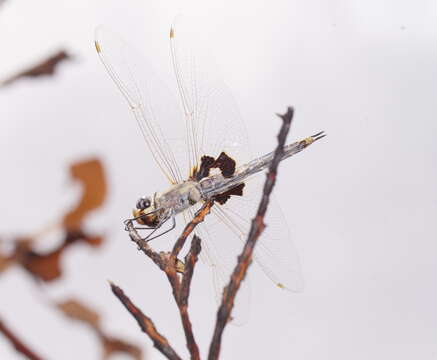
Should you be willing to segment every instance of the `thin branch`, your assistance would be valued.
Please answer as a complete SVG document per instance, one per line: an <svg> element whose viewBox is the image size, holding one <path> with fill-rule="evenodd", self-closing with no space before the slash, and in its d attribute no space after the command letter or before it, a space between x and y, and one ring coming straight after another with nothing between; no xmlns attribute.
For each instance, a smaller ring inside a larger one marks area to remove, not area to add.
<svg viewBox="0 0 437 360"><path fill-rule="evenodd" d="M134 227L133 223L129 222L126 226L127 230L132 241L136 243L138 247L138 249L142 251L145 255L152 259L152 260L160 269L164 271L166 264L167 260L159 253L153 250L149 245L147 241L143 239Z"/></svg>
<svg viewBox="0 0 437 360"><path fill-rule="evenodd" d="M201 239L194 234L191 244L190 250L185 258L185 266L178 297L177 302L182 322L187 343L187 347L191 355L191 359L196 360L200 359L199 349L194 337L191 323L188 312L188 300L190 291L190 287L195 265L197 262L199 254L201 250Z"/></svg>
<svg viewBox="0 0 437 360"><path fill-rule="evenodd" d="M203 221L213 205L213 201L206 201L200 209L196 213L193 219L185 227L181 235L177 240L171 253L159 253L153 250L148 244L139 234L134 227L132 223L128 223L127 226L131 240L135 242L140 250L152 260L166 275L171 285L173 296L178 307L186 339L186 344L192 360L200 360L200 354L198 346L195 340L188 312L188 304L189 290L194 269L198 255L201 250L200 239L196 236L193 237L190 250L185 259L186 261L183 272L182 282L178 275L178 261L177 257L182 249L187 239L197 225Z"/></svg>
<svg viewBox="0 0 437 360"><path fill-rule="evenodd" d="M184 273L181 284L181 288L179 296L179 301L181 305L188 306L188 300L190 291L190 287L195 265L198 259L198 256L201 250L201 239L196 235L194 235L191 245L190 251L188 253L185 258L185 268Z"/></svg>
<svg viewBox="0 0 437 360"><path fill-rule="evenodd" d="M264 218L269 201L270 195L275 184L278 166L283 154L283 150L293 116L293 108L289 107L285 115L278 115L284 120L278 136L278 144L267 174L262 197L256 216L252 221L248 237L242 252L238 259L238 262L231 276L230 282L224 290L221 304L217 313L216 324L209 351L208 360L216 360L219 356L223 331L230 318L236 294L245 276L252 259L253 250L259 237L265 228Z"/></svg>
<svg viewBox="0 0 437 360"><path fill-rule="evenodd" d="M176 270L176 266L177 257L184 245L186 240L198 224L202 222L209 213L214 201L206 201L200 209L196 213L194 217L186 226L174 246L167 264L165 271L173 290L173 295L178 306L187 343L187 347L190 353L192 360L200 360L200 354L198 346L195 340L188 312L188 300L189 290L183 290L184 281L189 284L191 281L192 274L197 258L196 250L200 252L200 239L195 236L192 241L190 252L187 256L190 258L190 254L196 258L192 263L188 265L188 272L185 268L182 284L177 275ZM191 270L190 266L194 267Z"/></svg>
<svg viewBox="0 0 437 360"><path fill-rule="evenodd" d="M200 250L200 240L197 236L193 237L190 250L181 269L178 256L189 236L198 224L203 221L213 205L213 200L204 203L201 209L197 211L194 218L185 228L182 234L175 243L171 253L157 253L140 236L132 224L128 225L129 234L131 238L146 255L151 258L160 269L165 272L172 287L173 295L179 309L187 343L192 360L199 360L200 356L198 347L195 341L190 320L188 314L188 300L193 272ZM235 297L245 276L252 259L254 247L265 226L264 220L270 196L276 181L277 171L279 163L283 157L285 141L288 134L293 116L293 108L288 108L287 113L279 116L284 120L278 136L278 144L268 171L260 204L256 215L251 224L251 228L242 253L238 258L238 262L231 276L230 282L223 292L222 301L217 313L216 324L209 351L209 360L217 360L219 356L223 331L231 316ZM137 316L138 312L149 321L154 331L150 333L146 331L155 343L154 336L157 332L150 319L146 317L135 306L133 311L122 301L139 323ZM180 278L178 272L183 274Z"/></svg>
<svg viewBox="0 0 437 360"><path fill-rule="evenodd" d="M142 331L146 333L150 337L153 342L154 346L166 357L171 360L182 360L179 356L175 351L170 345L165 337L158 332L152 320L144 314L143 314L141 310L134 305L131 301L124 293L122 289L115 285L111 283L111 289L114 294L136 320Z"/></svg>
<svg viewBox="0 0 437 360"><path fill-rule="evenodd" d="M17 351L27 358L31 360L42 360L43 358L38 355L36 355L34 351L30 350L28 346L27 346L8 328L6 326L0 318L0 332L7 338Z"/></svg>
<svg viewBox="0 0 437 360"><path fill-rule="evenodd" d="M177 258L188 237L199 223L203 222L205 216L209 213L213 203L212 201L206 201L203 205L196 213L193 219L185 227L182 234L176 242L171 253L170 258L166 257L164 253L158 253L152 249L146 240L144 240L135 228L132 222L127 222L126 228L132 241L136 243L139 249L155 263L161 270L165 271L169 264L176 264Z"/></svg>
<svg viewBox="0 0 437 360"><path fill-rule="evenodd" d="M179 253L183 247L188 237L199 223L203 222L205 216L209 214L210 210L213 205L214 201L210 200L205 202L201 208L197 211L193 219L186 226L181 236L179 237L174 246L171 255L171 261L175 261Z"/></svg>
<svg viewBox="0 0 437 360"><path fill-rule="evenodd" d="M167 263L165 270L164 270L172 287L173 295L178 307L186 339L188 349L192 360L200 360L200 354L198 346L195 340L188 312L188 300L189 290L183 290L184 281L189 284L191 282L192 272L194 269L195 261L184 272L182 283L181 282L177 275L176 266L177 257L184 245L186 240L198 224L203 222L204 218L209 214L210 210L213 205L213 201L206 201L200 209L196 213L193 219L185 227L181 235L176 242ZM200 252L200 242L197 237L194 237L192 241L190 253L196 251L196 242L199 242L199 247L198 251ZM189 268L193 265L193 269Z"/></svg>

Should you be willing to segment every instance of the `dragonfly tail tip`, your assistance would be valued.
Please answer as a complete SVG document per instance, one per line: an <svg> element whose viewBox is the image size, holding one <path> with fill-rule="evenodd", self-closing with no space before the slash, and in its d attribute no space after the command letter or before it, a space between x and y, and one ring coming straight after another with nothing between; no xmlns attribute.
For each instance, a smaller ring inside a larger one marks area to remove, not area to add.
<svg viewBox="0 0 437 360"><path fill-rule="evenodd" d="M322 131L312 136L313 141L316 141L321 139L327 135L324 131Z"/></svg>

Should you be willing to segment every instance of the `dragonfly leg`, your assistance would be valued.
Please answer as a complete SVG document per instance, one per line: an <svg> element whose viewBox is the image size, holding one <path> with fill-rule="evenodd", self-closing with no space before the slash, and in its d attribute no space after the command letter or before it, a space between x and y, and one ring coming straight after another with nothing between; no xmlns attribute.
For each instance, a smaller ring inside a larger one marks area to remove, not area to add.
<svg viewBox="0 0 437 360"><path fill-rule="evenodd" d="M132 225L134 221L141 218L146 215L146 216L149 215L156 213L162 210L163 209L159 208L146 214L140 214L140 215L133 218L128 219L123 222L125 226L125 231L129 231L130 224L131 225ZM142 227L134 226L135 229L140 230L152 230L157 228L160 226L159 223L157 227L148 227L146 226ZM165 222L167 219L164 220L164 221Z"/></svg>
<svg viewBox="0 0 437 360"><path fill-rule="evenodd" d="M159 227L166 222L171 218L172 220L172 224L170 228L159 234L152 237L151 237L155 231L153 231L144 239L148 242L150 242L152 240L162 236L163 235L173 230L176 226L176 222L174 214L172 214L167 218L161 223L160 223Z"/></svg>
<svg viewBox="0 0 437 360"><path fill-rule="evenodd" d="M164 219L160 221L156 227L138 226L133 226L133 222L142 216L144 216L144 214L134 218L128 219L124 221L125 226L125 230L128 231L132 228L136 230L148 230L152 231L145 237L141 239L148 242L161 236L173 230L176 226L176 222L174 213L172 210ZM156 235L153 235L170 219L172 220L172 224L170 228ZM159 210L155 210L155 212ZM148 215L152 213L146 214Z"/></svg>

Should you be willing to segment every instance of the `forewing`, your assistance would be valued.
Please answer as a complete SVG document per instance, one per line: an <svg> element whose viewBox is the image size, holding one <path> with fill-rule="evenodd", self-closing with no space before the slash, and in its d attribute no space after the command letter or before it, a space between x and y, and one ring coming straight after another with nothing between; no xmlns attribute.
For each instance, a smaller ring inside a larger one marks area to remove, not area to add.
<svg viewBox="0 0 437 360"><path fill-rule="evenodd" d="M170 32L170 40L173 64L185 118L187 131L187 141L191 167L198 165L202 154L216 157L223 151L231 157L243 162L249 161L248 152L242 147L247 144L246 130L241 118L237 104L227 86L222 79L221 73L209 51L209 42L190 18L179 16L175 21Z"/></svg>
<svg viewBox="0 0 437 360"><path fill-rule="evenodd" d="M172 140L178 138L178 127L181 123L180 119L181 115L175 98L162 81L160 81L152 67L135 49L117 35L103 26L96 28L95 43L98 54L109 74L127 101L138 123L147 145L158 166L166 177L172 184L183 180L182 173L170 144Z"/></svg>

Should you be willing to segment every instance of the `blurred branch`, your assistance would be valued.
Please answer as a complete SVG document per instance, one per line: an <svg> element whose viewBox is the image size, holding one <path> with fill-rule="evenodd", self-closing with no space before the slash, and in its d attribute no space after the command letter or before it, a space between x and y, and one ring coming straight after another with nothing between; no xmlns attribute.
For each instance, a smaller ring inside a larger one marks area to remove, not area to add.
<svg viewBox="0 0 437 360"><path fill-rule="evenodd" d="M64 315L71 319L84 323L90 327L98 338L102 347L102 359L106 359L115 353L123 353L136 360L143 360L142 350L137 346L126 341L106 334L101 325L101 316L94 310L73 298L71 298L54 304Z"/></svg>
<svg viewBox="0 0 437 360"><path fill-rule="evenodd" d="M74 244L84 243L92 247L99 247L103 242L105 237L90 234L82 228L90 212L102 206L107 195L107 183L104 169L100 160L93 158L87 160L76 162L70 165L70 174L72 178L81 184L83 190L76 206L66 213L63 217L62 222L56 221L54 225L36 233L36 234L12 238L6 254L0 247L0 275L13 265L19 266L31 275L34 279L48 282L62 278L62 257L70 254L66 250ZM100 317L97 313L73 299L53 304L68 317L87 323L94 329L103 349L101 358L105 359L117 352L122 352L129 355L136 360L142 360L142 352L140 348L123 340L107 335L101 328L99 322ZM59 243L52 250L40 251L37 247L37 239L43 238L55 229L63 229L63 233ZM18 351L24 354L30 359L41 359L20 342L0 320L0 331L8 338Z"/></svg>
<svg viewBox="0 0 437 360"><path fill-rule="evenodd" d="M31 360L42 360L43 358L35 354L35 352L29 349L29 347L24 344L10 329L9 330L0 318L0 331L10 342L13 345L17 352L21 353L22 355Z"/></svg>
<svg viewBox="0 0 437 360"><path fill-rule="evenodd" d="M256 215L252 222L248 237L242 252L238 258L238 262L231 276L230 282L224 290L221 304L217 312L216 325L210 347L208 359L215 360L219 358L222 336L224 329L230 318L234 302L235 297L246 274L252 259L253 250L259 237L263 231L265 227L264 219L269 201L270 196L276 181L277 171L279 163L282 157L286 138L288 134L293 116L293 108L289 107L285 115L279 115L283 121L281 129L278 135L278 144L268 171L264 185L262 198Z"/></svg>
<svg viewBox="0 0 437 360"><path fill-rule="evenodd" d="M50 76L54 75L59 64L64 61L71 58L71 57L65 50L61 50L38 63L30 68L10 77L0 82L0 87L6 86L11 84L16 81L22 78L31 77L31 78L43 76Z"/></svg>

